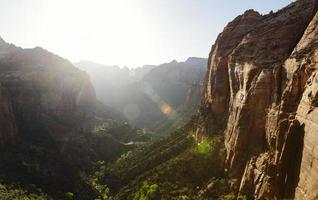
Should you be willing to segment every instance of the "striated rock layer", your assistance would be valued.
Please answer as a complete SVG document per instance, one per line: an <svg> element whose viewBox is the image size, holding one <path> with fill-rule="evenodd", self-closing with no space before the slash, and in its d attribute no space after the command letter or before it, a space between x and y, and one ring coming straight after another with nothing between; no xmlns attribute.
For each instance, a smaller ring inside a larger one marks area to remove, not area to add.
<svg viewBox="0 0 318 200"><path fill-rule="evenodd" d="M199 130L208 134L216 130L224 130L226 153L226 166L233 178L237 180L236 188L240 194L256 199L272 199L291 198L311 200L318 199L318 184L316 180L318 176L318 168L317 161L318 151L315 147L318 143L318 28L317 0L299 0L275 13L271 13L263 16L252 10L247 11L230 22L218 37L211 50L205 84L205 89L198 120L200 125Z"/></svg>

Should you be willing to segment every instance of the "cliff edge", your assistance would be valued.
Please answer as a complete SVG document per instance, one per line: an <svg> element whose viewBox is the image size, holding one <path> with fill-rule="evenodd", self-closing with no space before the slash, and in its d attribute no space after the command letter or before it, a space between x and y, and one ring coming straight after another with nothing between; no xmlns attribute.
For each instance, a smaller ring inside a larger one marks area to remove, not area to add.
<svg viewBox="0 0 318 200"><path fill-rule="evenodd" d="M250 9L229 23L218 37L212 48L209 59L202 102L199 113L197 131L203 134L212 134L216 130L224 130L226 153L225 166L236 182L232 188L242 194L254 199L272 199L291 198L312 200L318 198L318 185L315 179L318 175L317 160L318 152L315 147L318 143L318 27L317 0L299 0L278 11L264 16Z"/></svg>

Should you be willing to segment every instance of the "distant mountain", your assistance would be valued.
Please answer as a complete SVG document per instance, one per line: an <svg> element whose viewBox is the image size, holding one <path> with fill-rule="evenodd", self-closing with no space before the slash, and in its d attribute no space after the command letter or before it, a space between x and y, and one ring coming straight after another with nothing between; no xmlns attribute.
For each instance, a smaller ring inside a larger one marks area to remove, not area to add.
<svg viewBox="0 0 318 200"><path fill-rule="evenodd" d="M146 65L137 69L131 70L127 68L121 68L117 66L108 66L96 63L89 61L80 61L80 62L73 64L77 67L89 73L92 82L97 92L97 98L107 105L116 108L118 107L114 107L120 98L121 99L125 92L125 88L130 85L139 81L143 78L145 74L150 73L148 72L156 66Z"/></svg>
<svg viewBox="0 0 318 200"><path fill-rule="evenodd" d="M117 66L108 66L97 64L92 62L84 61L74 64L79 68L87 71L91 78L96 90L97 97L108 106L118 110L131 122L137 126L157 131L160 126L159 121L171 125L175 122L180 121L180 117L188 117L196 110L191 108L191 112L185 116L180 108L185 106L189 97L191 90L196 89L197 98L191 103L196 108L200 100L200 94L203 77L206 71L207 59L203 58L190 57L184 62L180 62L174 61L156 66L152 65L146 65L136 69L120 68ZM170 128L166 125L162 125L159 132L163 132ZM192 85L198 85L195 87Z"/></svg>

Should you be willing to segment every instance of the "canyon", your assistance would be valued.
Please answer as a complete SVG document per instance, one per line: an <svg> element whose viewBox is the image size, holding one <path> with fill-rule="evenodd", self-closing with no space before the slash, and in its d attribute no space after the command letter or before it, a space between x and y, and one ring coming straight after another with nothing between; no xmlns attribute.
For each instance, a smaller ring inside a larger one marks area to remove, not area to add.
<svg viewBox="0 0 318 200"><path fill-rule="evenodd" d="M26 190L19 198L32 199L27 196L34 192L44 199L112 199L157 200L161 199L238 200L254 199L259 200L293 199L314 200L318 198L317 168L318 114L318 0L298 0L277 11L263 15L253 10L248 10L227 24L212 46L207 63L207 69L203 69L206 59L192 57L184 62L174 61L157 66L145 66L136 70L121 69L115 66L107 67L87 61L74 64L42 48L23 49L0 39L0 181L10 186L0 185L0 195L10 200L12 193L6 188L22 188ZM130 104L138 106L140 116L133 117L125 112L125 107ZM179 113L179 118L173 118L172 113Z"/></svg>
<svg viewBox="0 0 318 200"><path fill-rule="evenodd" d="M207 59L203 58L191 57L183 62L173 61L158 65L145 65L135 69L121 68L117 66L109 66L87 61L83 61L73 64L78 68L86 71L89 75L96 92L97 98L101 100L104 104L120 112L131 123L141 128L145 128L157 133L164 133L175 128L179 127L192 115L196 112L201 99L201 95L203 84L203 78L206 71Z"/></svg>
<svg viewBox="0 0 318 200"><path fill-rule="evenodd" d="M120 198L130 198L128 191L132 192L135 184L144 179L158 184L164 195L163 198L206 199L302 199L314 200L318 198L316 153L318 123L317 94L318 87L317 82L317 50L318 44L317 13L318 5L316 0L299 0L278 11L263 15L253 10L248 10L228 24L219 35L211 50L208 62L208 70L205 77L201 104L198 112L184 128L176 131L166 143L173 142L169 147L159 142L155 143L156 148L160 149L161 154L153 150L147 150L133 158L137 159L161 160L160 163L149 163L143 164L133 161L136 168L126 168L127 172L119 174L125 178L138 177L124 182L125 187L119 193ZM202 156L197 158L196 152L202 153L201 146L206 144L209 157ZM174 176L183 178L176 180L164 177L171 175L171 171L175 172ZM195 144L182 145L192 138ZM170 152L175 147L184 150ZM196 159L200 159L200 164L194 164ZM169 189L168 185L173 185L174 189ZM220 145L220 138L224 146ZM135 169L142 168L142 172Z"/></svg>

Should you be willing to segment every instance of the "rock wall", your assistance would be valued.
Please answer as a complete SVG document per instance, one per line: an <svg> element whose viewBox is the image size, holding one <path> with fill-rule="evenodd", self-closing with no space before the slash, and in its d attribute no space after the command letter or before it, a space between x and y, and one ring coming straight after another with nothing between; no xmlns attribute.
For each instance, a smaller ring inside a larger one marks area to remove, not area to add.
<svg viewBox="0 0 318 200"><path fill-rule="evenodd" d="M204 98L201 105L199 118L200 130L210 135L216 130L224 130L226 152L226 165L233 178L238 180L235 187L239 193L255 199L278 199L282 198L313 199L318 199L318 186L315 180L318 170L315 164L315 159L318 155L318 151L314 151L318 141L317 80L316 74L318 69L317 60L318 45L317 18L317 0L299 0L275 13L271 13L263 16L251 9L229 23L218 37L211 50L205 84Z"/></svg>
<svg viewBox="0 0 318 200"><path fill-rule="evenodd" d="M0 43L0 53L1 51L0 63L0 144L14 144L20 141L28 140L32 142L41 134L59 141L67 140L72 134L81 133L85 132L89 130L90 120L94 117L96 97L94 89L90 82L88 75L74 67L70 62L38 47L33 49L24 49L16 47L1 40Z"/></svg>
<svg viewBox="0 0 318 200"><path fill-rule="evenodd" d="M301 72L301 80L305 86L303 87L303 91L300 102L297 108L296 118L303 127L304 138L303 141L303 150L300 171L299 181L296 190L296 199L318 199L318 182L317 184L318 170L317 160L318 154L317 148L318 140L318 69L318 15L317 12L314 18L308 27L303 37L294 52L295 54L302 55L301 60L298 61Z"/></svg>

